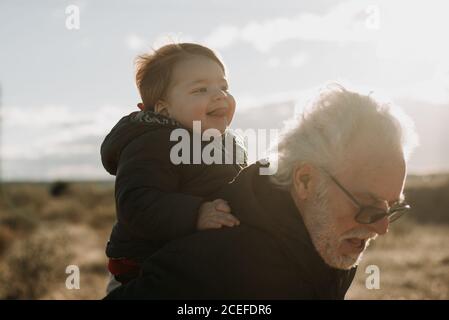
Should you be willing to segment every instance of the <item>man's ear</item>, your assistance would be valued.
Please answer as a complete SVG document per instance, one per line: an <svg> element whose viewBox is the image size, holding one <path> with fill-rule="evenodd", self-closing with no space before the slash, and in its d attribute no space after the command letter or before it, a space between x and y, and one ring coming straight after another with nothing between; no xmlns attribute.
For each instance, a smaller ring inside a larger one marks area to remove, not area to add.
<svg viewBox="0 0 449 320"><path fill-rule="evenodd" d="M304 164L296 167L294 171L293 178L293 183L295 191L301 200L305 200L309 198L312 192L311 188L312 182L311 184L313 170L312 166L308 164Z"/></svg>
<svg viewBox="0 0 449 320"><path fill-rule="evenodd" d="M161 100L158 100L155 105L154 107L154 111L159 114L169 117L168 105L165 101Z"/></svg>

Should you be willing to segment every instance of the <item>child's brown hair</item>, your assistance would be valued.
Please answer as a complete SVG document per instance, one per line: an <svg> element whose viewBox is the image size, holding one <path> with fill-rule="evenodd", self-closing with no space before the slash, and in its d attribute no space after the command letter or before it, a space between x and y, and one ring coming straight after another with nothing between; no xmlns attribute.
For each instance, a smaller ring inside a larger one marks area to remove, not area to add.
<svg viewBox="0 0 449 320"><path fill-rule="evenodd" d="M144 110L153 110L157 101L164 98L167 89L170 83L173 69L178 62L195 55L203 56L209 58L218 63L225 73L225 68L223 63L217 55L210 49L201 45L192 43L177 43L163 46L152 53L140 55L136 60L136 83L144 106Z"/></svg>

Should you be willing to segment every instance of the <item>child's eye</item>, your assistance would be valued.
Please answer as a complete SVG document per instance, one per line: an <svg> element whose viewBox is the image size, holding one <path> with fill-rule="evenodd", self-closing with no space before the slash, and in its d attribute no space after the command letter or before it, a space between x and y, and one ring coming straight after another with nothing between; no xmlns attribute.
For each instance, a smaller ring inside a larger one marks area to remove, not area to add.
<svg viewBox="0 0 449 320"><path fill-rule="evenodd" d="M193 91L193 93L203 93L207 92L207 88L205 87L200 87L202 88L198 88Z"/></svg>
<svg viewBox="0 0 449 320"><path fill-rule="evenodd" d="M223 85L222 90L227 92L228 90L229 92L229 87L228 86L224 86Z"/></svg>

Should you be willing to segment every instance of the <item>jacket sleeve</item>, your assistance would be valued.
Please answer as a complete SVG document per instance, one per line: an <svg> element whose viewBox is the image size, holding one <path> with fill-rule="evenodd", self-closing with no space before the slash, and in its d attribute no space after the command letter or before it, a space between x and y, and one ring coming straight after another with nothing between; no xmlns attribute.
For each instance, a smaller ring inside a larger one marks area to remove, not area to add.
<svg viewBox="0 0 449 320"><path fill-rule="evenodd" d="M129 231L142 239L164 243L191 233L195 232L198 210L203 200L199 197L183 194L179 192L180 177L179 168L170 162L170 153L171 145L175 143L169 141L170 133L169 129L150 131L138 137L125 147L121 154L116 179L116 200L118 221Z"/></svg>

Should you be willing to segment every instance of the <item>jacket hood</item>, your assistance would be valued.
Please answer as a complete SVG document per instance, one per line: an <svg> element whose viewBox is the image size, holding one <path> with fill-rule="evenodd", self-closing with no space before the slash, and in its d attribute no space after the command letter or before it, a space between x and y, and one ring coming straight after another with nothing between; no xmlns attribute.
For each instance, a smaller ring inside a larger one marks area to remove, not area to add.
<svg viewBox="0 0 449 320"><path fill-rule="evenodd" d="M101 146L101 157L102 163L107 172L112 175L116 174L121 153L128 144L138 137L148 132L166 127L171 129L180 127L179 123L171 119L151 111L136 111L120 119L120 120L105 138Z"/></svg>

